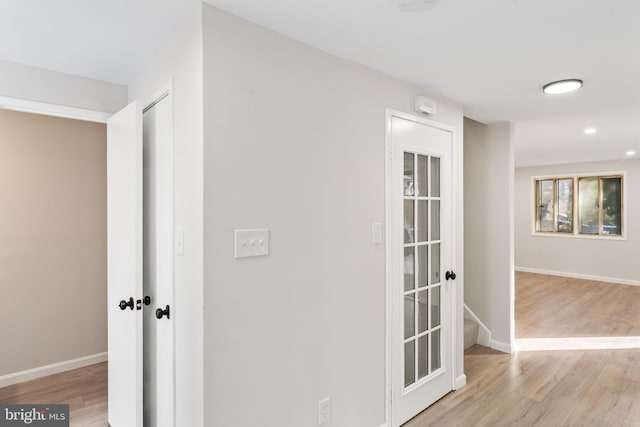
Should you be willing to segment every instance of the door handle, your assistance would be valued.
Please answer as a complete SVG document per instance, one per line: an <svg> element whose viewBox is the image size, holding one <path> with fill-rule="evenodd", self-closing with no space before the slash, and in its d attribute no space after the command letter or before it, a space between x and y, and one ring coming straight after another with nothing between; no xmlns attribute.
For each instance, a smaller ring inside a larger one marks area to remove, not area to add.
<svg viewBox="0 0 640 427"><path fill-rule="evenodd" d="M146 296L142 299L138 299L136 302L136 308L137 310L141 310L142 309L142 305L143 303L146 307L147 306L151 304L151 298L150 296Z"/></svg>
<svg viewBox="0 0 640 427"><path fill-rule="evenodd" d="M166 315L167 319L170 319L170 306L168 305L167 304L165 309L159 308L157 308L155 313L157 319L162 319L162 317Z"/></svg>
<svg viewBox="0 0 640 427"><path fill-rule="evenodd" d="M446 280L454 280L456 279L456 275L455 272L451 271L447 271L445 275Z"/></svg>
<svg viewBox="0 0 640 427"><path fill-rule="evenodd" d="M134 301L132 297L130 297L128 302L124 300L121 300L119 304L119 308L122 310L125 310L128 306L132 311L134 308Z"/></svg>

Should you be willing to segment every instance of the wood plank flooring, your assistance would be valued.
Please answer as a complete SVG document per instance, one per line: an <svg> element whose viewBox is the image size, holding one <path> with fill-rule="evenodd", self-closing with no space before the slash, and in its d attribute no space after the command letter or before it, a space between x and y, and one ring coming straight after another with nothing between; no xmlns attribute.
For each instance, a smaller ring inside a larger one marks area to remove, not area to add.
<svg viewBox="0 0 640 427"><path fill-rule="evenodd" d="M70 426L85 427L107 427L107 362L97 364L6 387L0 388L0 402L5 403L28 404L70 404Z"/></svg>
<svg viewBox="0 0 640 427"><path fill-rule="evenodd" d="M466 387L451 393L407 423L404 427L453 426L538 426L547 427L564 426L623 427L640 426L640 349L626 350L588 350L520 352L512 356L475 345L465 352ZM516 336L520 338L583 336L640 336L640 287L629 286L523 273L516 273ZM95 365L0 389L0 403L70 403L72 426L107 427L107 363Z"/></svg>
<svg viewBox="0 0 640 427"><path fill-rule="evenodd" d="M467 386L448 395L407 423L404 427L451 426L540 426L544 427L577 426L607 427L640 426L640 349L620 350L589 350L520 352L510 355L475 345L465 352L465 372L467 376ZM516 273L516 337L523 338L588 336L640 336L640 287L587 281L526 273Z"/></svg>

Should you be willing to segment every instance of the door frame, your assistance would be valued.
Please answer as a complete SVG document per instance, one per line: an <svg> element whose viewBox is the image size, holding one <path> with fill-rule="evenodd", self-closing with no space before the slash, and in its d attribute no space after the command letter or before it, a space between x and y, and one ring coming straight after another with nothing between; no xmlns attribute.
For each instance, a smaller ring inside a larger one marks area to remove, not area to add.
<svg viewBox="0 0 640 427"><path fill-rule="evenodd" d="M385 389L385 420L386 426L391 426L392 396L392 345L391 304L394 296L391 269L391 257L392 253L390 224L392 204L391 196L392 186L391 162L392 158L392 118L395 117L412 121L451 133L452 142L451 161L451 248L452 259L451 268L459 276L448 285L451 291L452 305L449 320L452 334L450 358L448 362L451 367L451 389L455 390L467 383L464 374L456 375L457 371L462 368L458 360L458 353L462 347L459 342L463 338L460 334L461 329L458 318L463 312L461 301L463 286L463 268L458 268L458 260L463 261L461 256L463 248L458 244L461 211L458 211L458 202L461 192L459 188L458 171L460 164L458 156L456 127L391 108L385 108L385 115Z"/></svg>

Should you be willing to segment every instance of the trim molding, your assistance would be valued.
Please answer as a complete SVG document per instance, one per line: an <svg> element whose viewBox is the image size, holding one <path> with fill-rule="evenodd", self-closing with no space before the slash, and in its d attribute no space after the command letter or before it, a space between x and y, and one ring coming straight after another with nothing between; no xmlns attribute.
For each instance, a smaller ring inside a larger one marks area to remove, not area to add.
<svg viewBox="0 0 640 427"><path fill-rule="evenodd" d="M461 374L455 378L454 386L454 390L457 390L465 386L466 384L466 376L465 374Z"/></svg>
<svg viewBox="0 0 640 427"><path fill-rule="evenodd" d="M0 377L0 388L27 381L67 371L107 361L108 357L108 353L106 352L96 354L43 366L1 376Z"/></svg>
<svg viewBox="0 0 640 427"><path fill-rule="evenodd" d="M479 325L477 340L477 344L479 344L486 347L490 347L491 339L491 332L486 326L465 303L464 306L464 310L465 318L469 318L474 321Z"/></svg>
<svg viewBox="0 0 640 427"><path fill-rule="evenodd" d="M112 114L104 112L97 111L40 102L0 96L0 108L10 110L67 118L94 122L105 123Z"/></svg>
<svg viewBox="0 0 640 427"><path fill-rule="evenodd" d="M511 354L515 352L516 348L515 344L510 344L495 340L491 340L490 343L490 348L506 353Z"/></svg>
<svg viewBox="0 0 640 427"><path fill-rule="evenodd" d="M524 272L548 275L556 276L579 279L620 284L636 286L640 286L640 281L634 280L606 277L584 274L546 270L526 267L520 267L516 266L515 270L519 272Z"/></svg>

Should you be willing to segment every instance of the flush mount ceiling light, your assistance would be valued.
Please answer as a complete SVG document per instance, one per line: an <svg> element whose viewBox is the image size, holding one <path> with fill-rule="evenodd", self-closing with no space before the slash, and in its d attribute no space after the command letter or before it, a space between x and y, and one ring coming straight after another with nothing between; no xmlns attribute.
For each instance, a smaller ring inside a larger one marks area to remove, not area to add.
<svg viewBox="0 0 640 427"><path fill-rule="evenodd" d="M630 150L626 152L626 155L629 156L634 156L636 155L636 151L632 150Z"/></svg>
<svg viewBox="0 0 640 427"><path fill-rule="evenodd" d="M593 128L586 128L584 131L585 134L590 135L595 134L597 131L597 129Z"/></svg>
<svg viewBox="0 0 640 427"><path fill-rule="evenodd" d="M579 79L566 79L549 83L543 86L543 92L546 94L563 94L567 93L572 92L579 89L583 86L583 81Z"/></svg>
<svg viewBox="0 0 640 427"><path fill-rule="evenodd" d="M399 8L404 11L416 11L426 9L430 4L434 0L395 0Z"/></svg>

